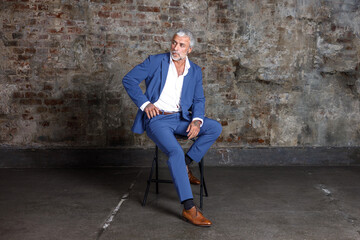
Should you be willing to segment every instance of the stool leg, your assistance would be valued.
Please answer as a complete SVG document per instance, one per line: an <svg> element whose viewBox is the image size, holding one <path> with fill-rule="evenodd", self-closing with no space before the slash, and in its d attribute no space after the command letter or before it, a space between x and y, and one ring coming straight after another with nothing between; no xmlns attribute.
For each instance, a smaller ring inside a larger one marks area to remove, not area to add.
<svg viewBox="0 0 360 240"><path fill-rule="evenodd" d="M205 192L205 196L208 197L207 187L206 186L204 174L204 162L203 164L204 158L201 160L202 164L201 162L202 166L202 172L203 186Z"/></svg>
<svg viewBox="0 0 360 240"><path fill-rule="evenodd" d="M205 183L205 179L203 177L203 185L205 193L205 196L208 197L208 195L207 188Z"/></svg>
<svg viewBox="0 0 360 240"><path fill-rule="evenodd" d="M159 194L159 187L158 174L159 176L158 170L159 172L158 167L158 146L156 145L155 155L156 167L156 194Z"/></svg>
<svg viewBox="0 0 360 240"><path fill-rule="evenodd" d="M203 190L204 178L203 171L204 173L203 168L203 159L201 159L200 163L199 161L200 177L200 208L202 211L203 201Z"/></svg>
<svg viewBox="0 0 360 240"><path fill-rule="evenodd" d="M157 151L155 151L155 154L154 159L153 159L151 168L149 177L147 183L147 187L145 192L143 201L142 206L145 206L147 199L148 194L149 192L150 186L152 179L152 177L154 169L154 164L158 163L157 162ZM157 149L157 146L156 147Z"/></svg>

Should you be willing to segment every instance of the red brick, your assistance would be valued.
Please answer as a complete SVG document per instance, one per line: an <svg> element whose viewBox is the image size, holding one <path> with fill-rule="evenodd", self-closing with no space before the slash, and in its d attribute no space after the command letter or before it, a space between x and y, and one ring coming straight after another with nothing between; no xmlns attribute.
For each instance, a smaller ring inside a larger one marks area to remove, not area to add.
<svg viewBox="0 0 360 240"><path fill-rule="evenodd" d="M167 22L164 22L162 23L163 27L167 28L171 28L171 23Z"/></svg>
<svg viewBox="0 0 360 240"><path fill-rule="evenodd" d="M217 21L217 23L224 24L232 23L231 22L231 20L226 18L218 18Z"/></svg>
<svg viewBox="0 0 360 240"><path fill-rule="evenodd" d="M59 28L61 29L54 29L56 28L48 29L48 32L54 34L63 33L64 31L64 27Z"/></svg>
<svg viewBox="0 0 360 240"><path fill-rule="evenodd" d="M184 26L184 24L179 22L173 22L172 24L172 28L183 28Z"/></svg>
<svg viewBox="0 0 360 240"><path fill-rule="evenodd" d="M218 9L222 10L227 9L228 9L228 4L223 2L221 2L217 4Z"/></svg>
<svg viewBox="0 0 360 240"><path fill-rule="evenodd" d="M37 24L37 20L35 19L30 19L29 21L29 25L31 25L32 26Z"/></svg>
<svg viewBox="0 0 360 240"><path fill-rule="evenodd" d="M50 114L55 114L60 112L60 109L53 106L54 107L49 108L48 111Z"/></svg>
<svg viewBox="0 0 360 240"><path fill-rule="evenodd" d="M25 120L33 120L34 119L33 116L28 115L30 114L22 114L22 118Z"/></svg>
<svg viewBox="0 0 360 240"><path fill-rule="evenodd" d="M49 90L49 91L53 90L53 86L49 84L44 84L43 90Z"/></svg>
<svg viewBox="0 0 360 240"><path fill-rule="evenodd" d="M126 12L123 14L125 19L133 19L134 14L130 12Z"/></svg>
<svg viewBox="0 0 360 240"><path fill-rule="evenodd" d="M31 58L31 56L25 55L18 55L18 59L19 61L23 61L27 60Z"/></svg>
<svg viewBox="0 0 360 240"><path fill-rule="evenodd" d="M109 18L110 17L110 13L108 12L99 11L98 14L99 17L102 18Z"/></svg>
<svg viewBox="0 0 360 240"><path fill-rule="evenodd" d="M113 19L117 18L121 18L122 16L120 12L113 12L110 14L111 18L115 18Z"/></svg>
<svg viewBox="0 0 360 240"><path fill-rule="evenodd" d="M18 54L23 54L25 50L23 49L25 48L13 48L13 53Z"/></svg>
<svg viewBox="0 0 360 240"><path fill-rule="evenodd" d="M32 4L15 4L13 6L15 11L16 10L22 11L26 10L36 10L37 8L37 6Z"/></svg>
<svg viewBox="0 0 360 240"><path fill-rule="evenodd" d="M45 99L44 101L45 105L62 105L64 102L64 100L58 99Z"/></svg>
<svg viewBox="0 0 360 240"><path fill-rule="evenodd" d="M37 8L38 6L38 10L42 11L43 10L48 10L49 6L48 8L48 5L42 4L38 4Z"/></svg>
<svg viewBox="0 0 360 240"><path fill-rule="evenodd" d="M136 22L132 21L125 20L121 20L120 22L119 20L119 25L122 26L136 26Z"/></svg>
<svg viewBox="0 0 360 240"><path fill-rule="evenodd" d="M49 39L49 35L47 34L41 34L43 35L39 35L38 38L40 40L44 40Z"/></svg>
<svg viewBox="0 0 360 240"><path fill-rule="evenodd" d="M136 15L136 19L146 19L146 14L142 13L137 13Z"/></svg>
<svg viewBox="0 0 360 240"><path fill-rule="evenodd" d="M37 113L42 113L47 111L47 108L45 107L41 107L43 106L39 107L36 109Z"/></svg>
<svg viewBox="0 0 360 240"><path fill-rule="evenodd" d="M65 41L70 41L72 39L71 36L72 35L63 35L62 34L61 39Z"/></svg>
<svg viewBox="0 0 360 240"><path fill-rule="evenodd" d="M13 94L13 98L23 98L24 97L24 93L22 92L14 92Z"/></svg>
<svg viewBox="0 0 360 240"><path fill-rule="evenodd" d="M131 36L130 35L130 40L133 41L137 41L138 40L138 36L133 36L135 35Z"/></svg>
<svg viewBox="0 0 360 240"><path fill-rule="evenodd" d="M158 7L141 6L140 6L138 6L138 11L145 12L160 12L160 8Z"/></svg>
<svg viewBox="0 0 360 240"><path fill-rule="evenodd" d="M226 121L221 121L221 125L224 126L228 126L228 122Z"/></svg>
<svg viewBox="0 0 360 240"><path fill-rule="evenodd" d="M83 32L82 28L78 27L68 27L68 33L82 34Z"/></svg>
<svg viewBox="0 0 360 240"><path fill-rule="evenodd" d="M105 5L101 5L101 9L99 10L104 11L112 11L112 5L111 4L107 4Z"/></svg>
<svg viewBox="0 0 360 240"><path fill-rule="evenodd" d="M75 25L74 21L70 20L66 20L66 25L69 26L74 26Z"/></svg>
<svg viewBox="0 0 360 240"><path fill-rule="evenodd" d="M171 7L170 9L169 7L169 13L172 14L181 14L183 10L180 8Z"/></svg>
<svg viewBox="0 0 360 240"><path fill-rule="evenodd" d="M62 18L62 15L65 13L61 12L46 12L47 17L54 18Z"/></svg>
<svg viewBox="0 0 360 240"><path fill-rule="evenodd" d="M25 98L34 98L38 95L36 93L32 92L25 92Z"/></svg>
<svg viewBox="0 0 360 240"><path fill-rule="evenodd" d="M17 74L24 75L29 75L33 72L32 71L31 69L19 69L18 71L17 69Z"/></svg>
<svg viewBox="0 0 360 240"><path fill-rule="evenodd" d="M147 28L144 28L143 31L144 33L153 34L157 34L161 35L165 33L164 30L164 29ZM149 22L146 24L149 25Z"/></svg>
<svg viewBox="0 0 360 240"><path fill-rule="evenodd" d="M39 99L21 99L20 102L20 104L27 105L41 105L42 103L43 102Z"/></svg>
<svg viewBox="0 0 360 240"><path fill-rule="evenodd" d="M47 94L43 92L40 92L36 95L40 98L46 98L49 96Z"/></svg>

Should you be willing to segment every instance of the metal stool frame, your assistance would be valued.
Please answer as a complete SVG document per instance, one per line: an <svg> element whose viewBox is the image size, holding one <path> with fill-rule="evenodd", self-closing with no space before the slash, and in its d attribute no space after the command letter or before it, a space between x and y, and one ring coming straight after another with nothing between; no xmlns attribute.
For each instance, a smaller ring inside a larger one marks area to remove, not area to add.
<svg viewBox="0 0 360 240"><path fill-rule="evenodd" d="M151 181L156 183L156 194L159 194L159 183L174 183L172 182L174 181L170 180L159 179L158 162L159 157L158 152L158 147L156 144L155 148L155 152L151 168L149 177L147 181L147 185L142 204L142 206L145 206L150 188ZM204 163L204 159L203 157L199 163L200 175L200 209L202 209L203 205L203 191L205 191L205 196L208 197L208 194L205 182L204 175L204 166L203 161ZM153 178L153 177L154 167L155 169L155 178Z"/></svg>

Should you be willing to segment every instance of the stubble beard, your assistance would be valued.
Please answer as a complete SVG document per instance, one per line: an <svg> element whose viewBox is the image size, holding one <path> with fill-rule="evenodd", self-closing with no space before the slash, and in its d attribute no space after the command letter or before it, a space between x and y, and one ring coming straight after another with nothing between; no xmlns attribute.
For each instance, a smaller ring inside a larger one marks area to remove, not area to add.
<svg viewBox="0 0 360 240"><path fill-rule="evenodd" d="M186 58L187 54L186 54L183 56L181 56L178 52L174 51L171 51L171 57L173 61L178 61L182 60ZM175 53L180 57L175 58L173 54Z"/></svg>

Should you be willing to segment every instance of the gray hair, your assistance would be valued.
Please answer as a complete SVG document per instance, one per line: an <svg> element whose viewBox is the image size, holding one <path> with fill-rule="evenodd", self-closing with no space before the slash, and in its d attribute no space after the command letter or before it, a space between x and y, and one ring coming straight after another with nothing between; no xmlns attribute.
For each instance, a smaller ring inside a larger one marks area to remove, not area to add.
<svg viewBox="0 0 360 240"><path fill-rule="evenodd" d="M186 36L188 36L190 39L190 47L193 48L195 44L195 39L191 31L190 31L186 29L179 29L179 31L178 29L174 35L177 35L181 37Z"/></svg>

